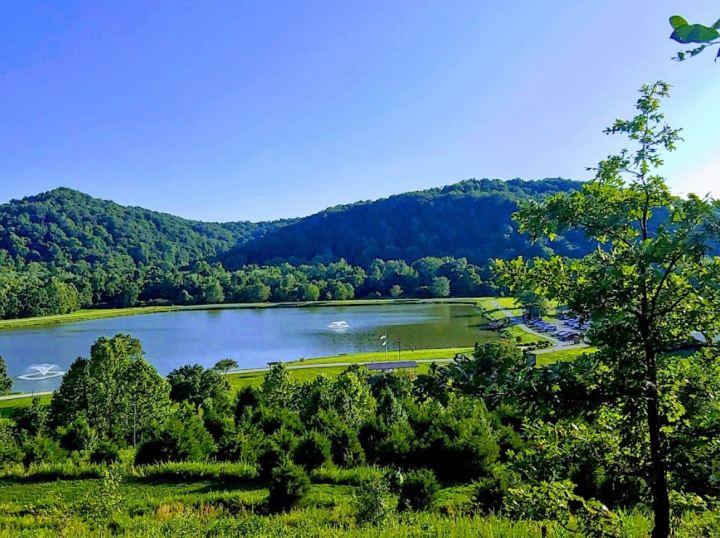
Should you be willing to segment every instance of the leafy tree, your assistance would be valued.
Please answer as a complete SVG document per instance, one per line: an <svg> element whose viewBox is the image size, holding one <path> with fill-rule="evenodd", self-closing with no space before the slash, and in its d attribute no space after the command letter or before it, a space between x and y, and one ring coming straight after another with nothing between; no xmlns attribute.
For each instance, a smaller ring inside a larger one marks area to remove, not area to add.
<svg viewBox="0 0 720 538"><path fill-rule="evenodd" d="M393 511L392 498L390 494L390 486L386 477L372 477L363 481L357 489L355 497L356 512L354 517L359 524L365 524L380 525Z"/></svg>
<svg viewBox="0 0 720 538"><path fill-rule="evenodd" d="M680 133L665 124L660 108L662 99L668 97L668 84L659 82L643 87L637 105L638 114L630 120L619 120L606 132L624 134L637 146L633 151L625 150L600 162L595 179L574 194L554 196L541 203L528 203L516 214L521 230L536 238L553 236L571 229L581 230L604 247L579 260L558 259L536 260L530 265L521 261L499 262L497 267L510 287L529 289L565 304L592 323L591 339L600 349L599 358L613 371L618 382L605 390L616 391L621 413L644 420L647 440L640 445L647 460L646 472L655 518L654 537L668 536L671 530L667 475L668 450L666 430L672 429L669 411L662 403L668 395L659 383L659 361L663 353L673 349L695 330L707 335L709 341L720 332L720 297L717 286L720 276L720 260L710 256L713 243L720 238L720 204L692 195L682 198L671 194L657 170L662 164L662 152L674 149Z"/></svg>
<svg viewBox="0 0 720 538"><path fill-rule="evenodd" d="M432 278L432 283L430 287L430 290L432 297L448 297L451 291L449 278L443 276Z"/></svg>
<svg viewBox="0 0 720 538"><path fill-rule="evenodd" d="M27 467L33 464L44 463L57 463L62 462L67 455L56 440L42 434L35 435L37 436L27 438L22 444L23 460L23 464Z"/></svg>
<svg viewBox="0 0 720 538"><path fill-rule="evenodd" d="M498 401L497 395L505 393L505 388L516 381L518 374L515 367L524 366L526 362L517 346L508 340L500 340L478 345L471 358L461 354L456 355L451 363L440 371L440 376L444 381L442 385L451 384L455 390L470 394L481 395L489 406L494 406Z"/></svg>
<svg viewBox="0 0 720 538"><path fill-rule="evenodd" d="M703 52L706 48L720 44L720 19L711 26L705 26L701 24L689 24L682 16L676 15L669 18L673 31L670 38L679 43L684 44L693 44L697 45L695 48L679 52L674 59L682 61L695 56ZM715 59L720 58L720 48Z"/></svg>
<svg viewBox="0 0 720 538"><path fill-rule="evenodd" d="M170 372L166 378L170 386L170 398L177 402L188 402L197 407L203 404L206 400L210 400L224 407L229 403L227 395L228 385L224 377L215 369L208 369L196 364L183 366Z"/></svg>
<svg viewBox="0 0 720 538"><path fill-rule="evenodd" d="M403 294L403 290L399 285L395 284L390 289L390 296L394 298L398 298L399 297Z"/></svg>
<svg viewBox="0 0 720 538"><path fill-rule="evenodd" d="M51 430L71 423L88 409L88 360L83 358L77 358L71 365L63 377L61 385L54 393L50 405L49 417Z"/></svg>
<svg viewBox="0 0 720 538"><path fill-rule="evenodd" d="M222 359L216 363L213 367L214 370L221 371L224 375L228 374L229 370L238 368L238 363L235 359L227 358L226 359Z"/></svg>
<svg viewBox="0 0 720 538"><path fill-rule="evenodd" d="M225 295L222 286L219 282L215 280L206 286L205 290L205 299L208 304L214 304L223 303L225 300Z"/></svg>
<svg viewBox="0 0 720 538"><path fill-rule="evenodd" d="M515 295L518 302L522 307L525 314L533 318L541 317L547 314L549 306L547 300L541 295L531 290L516 289Z"/></svg>
<svg viewBox="0 0 720 538"><path fill-rule="evenodd" d="M294 409L296 405L296 396L298 388L297 382L293 378L283 363L274 363L264 378L261 390L265 403L270 407L274 407L288 409Z"/></svg>
<svg viewBox="0 0 720 538"><path fill-rule="evenodd" d="M297 293L297 299L300 301L317 301L320 297L320 289L318 285L312 282L308 283L304 283L298 286Z"/></svg>
<svg viewBox="0 0 720 538"><path fill-rule="evenodd" d="M11 390L13 385L12 380L8 374L6 364L1 355L0 358L0 395L8 394Z"/></svg>
<svg viewBox="0 0 720 538"><path fill-rule="evenodd" d="M377 404L370 388L367 375L356 364L345 369L332 383L326 403L327 409L336 412L343 422L351 427L356 427L375 413Z"/></svg>
<svg viewBox="0 0 720 538"><path fill-rule="evenodd" d="M74 362L54 396L51 405L53 427L66 426L82 415L99 436L120 442L140 440L151 429L151 425L167 415L170 405L169 394L170 386L144 358L139 340L120 334L112 338L101 337L92 345L89 360L80 358Z"/></svg>

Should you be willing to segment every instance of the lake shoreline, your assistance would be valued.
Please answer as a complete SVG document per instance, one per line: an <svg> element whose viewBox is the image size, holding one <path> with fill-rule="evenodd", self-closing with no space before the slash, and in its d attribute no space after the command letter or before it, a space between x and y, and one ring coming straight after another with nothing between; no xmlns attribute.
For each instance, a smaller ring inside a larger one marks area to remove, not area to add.
<svg viewBox="0 0 720 538"><path fill-rule="evenodd" d="M50 316L4 320L0 320L0 330L24 329L38 327L46 327L61 324L83 321L181 311L262 309L281 308L299 308L353 306L397 305L410 304L466 304L476 306L483 297L458 298L448 298L424 299L418 298L396 299L357 299L338 301L291 302L259 303L228 303L201 305L183 305L149 306L109 309L84 309L68 314Z"/></svg>

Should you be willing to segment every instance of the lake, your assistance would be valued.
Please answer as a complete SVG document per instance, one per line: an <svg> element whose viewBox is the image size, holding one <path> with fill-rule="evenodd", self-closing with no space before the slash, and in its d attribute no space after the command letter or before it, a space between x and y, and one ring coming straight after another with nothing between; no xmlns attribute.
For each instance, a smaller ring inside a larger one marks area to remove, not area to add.
<svg viewBox="0 0 720 538"><path fill-rule="evenodd" d="M45 327L5 330L0 331L0 351L15 382L14 390L26 392L52 390L58 386L62 377L30 381L16 379L33 364L44 363L57 364L64 372L76 357L89 355L90 346L98 337L126 333L140 339L148 359L163 375L184 364L196 363L209 367L222 358L234 358L242 368L264 367L268 362L376 351L382 360L380 336L387 331L391 350L397 350L399 338L401 349L469 346L492 337L493 333L479 329L487 321L476 307L459 304L421 304L343 306L210 310L190 310L74 322ZM327 325L337 321L345 321L348 325L347 330L330 330Z"/></svg>

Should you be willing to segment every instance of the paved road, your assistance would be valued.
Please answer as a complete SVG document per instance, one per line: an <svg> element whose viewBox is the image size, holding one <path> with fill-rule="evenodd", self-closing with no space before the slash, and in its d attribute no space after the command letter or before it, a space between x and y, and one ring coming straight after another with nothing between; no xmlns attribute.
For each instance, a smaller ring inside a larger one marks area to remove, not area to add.
<svg viewBox="0 0 720 538"><path fill-rule="evenodd" d="M38 396L49 395L53 394L52 390L46 392L24 393L6 395L4 396L0 396L0 401L10 400L22 398Z"/></svg>
<svg viewBox="0 0 720 538"><path fill-rule="evenodd" d="M589 347L586 343L573 344L564 342L549 335L535 330L524 323L517 324L525 331L531 334L550 340L553 344L553 346L535 351L534 354L544 354L562 350L579 349ZM515 315L510 311L500 306L500 305L496 300L492 300L495 307L509 318L515 317Z"/></svg>

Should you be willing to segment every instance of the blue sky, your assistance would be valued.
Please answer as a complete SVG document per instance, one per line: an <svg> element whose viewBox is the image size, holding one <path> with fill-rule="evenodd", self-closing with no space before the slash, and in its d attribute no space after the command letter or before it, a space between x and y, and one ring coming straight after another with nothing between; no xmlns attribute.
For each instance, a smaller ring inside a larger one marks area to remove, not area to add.
<svg viewBox="0 0 720 538"><path fill-rule="evenodd" d="M244 1L102 2L96 1L0 1L0 202L65 185L103 198L205 220L256 220L306 215L329 206L446 184L470 177L522 178L563 177L588 179L585 167L594 165L621 142L601 134L614 118L630 115L638 86L661 78L675 85L667 110L669 122L684 128L685 143L667 160L666 173L675 192L720 193L720 153L717 149L717 129L720 124L720 67L709 54L681 64L669 60L678 47L669 41L667 17L679 11L691 20L710 24L720 17L717 1L468 1Z"/></svg>

